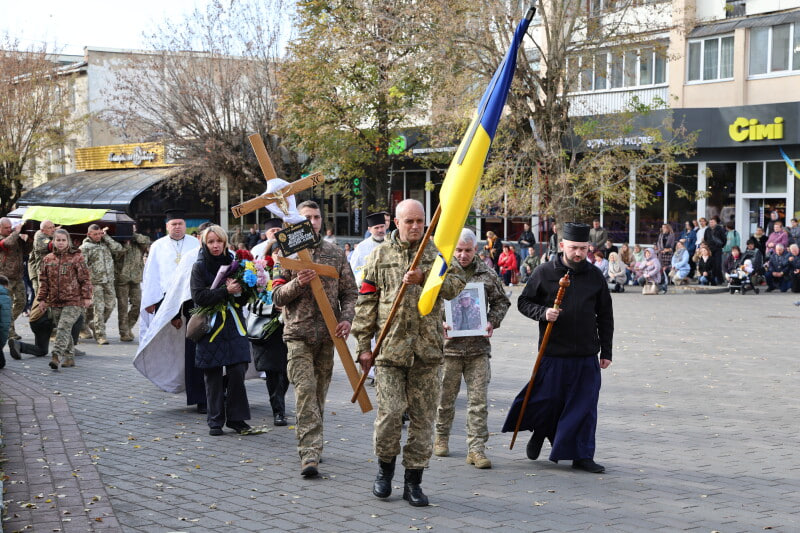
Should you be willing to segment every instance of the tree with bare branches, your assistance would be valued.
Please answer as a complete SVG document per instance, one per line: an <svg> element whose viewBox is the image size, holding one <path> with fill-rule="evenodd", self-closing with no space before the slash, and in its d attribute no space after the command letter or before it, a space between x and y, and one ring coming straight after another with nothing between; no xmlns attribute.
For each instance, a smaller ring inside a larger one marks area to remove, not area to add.
<svg viewBox="0 0 800 533"><path fill-rule="evenodd" d="M671 2L632 0L541 0L525 46L508 100L507 112L500 124L475 206L480 209L510 216L530 216L531 212L558 219L574 219L596 214L601 196L607 205L646 205L653 199L652 190L679 170L679 160L691 154L697 136L672 122L668 99L636 97L634 82L626 102L616 109L591 108L592 100L575 94L599 84L609 88L624 85L642 69L650 74L667 59L668 32L673 29ZM490 0L480 3L452 0L451 5L465 12L465 18L452 21L447 33L454 60L462 66L460 82L446 86L452 93L440 93L436 101L448 104L435 112L446 135L466 126L468 114L484 85L475 83L475 79L489 80L529 2ZM631 190L631 171L636 175L635 190ZM467 107L451 105L458 101ZM471 98L464 88L473 90Z"/></svg>
<svg viewBox="0 0 800 533"><path fill-rule="evenodd" d="M8 213L22 194L26 180L31 177L34 162L49 150L62 147L65 141L79 126L83 119L72 114L64 96L68 87L69 77L52 58L45 46L36 46L26 49L21 48L18 41L7 35L0 39L0 213Z"/></svg>
<svg viewBox="0 0 800 533"><path fill-rule="evenodd" d="M171 186L182 186L188 179L210 201L218 195L221 177L232 187L262 187L263 177L247 140L248 134L259 133L264 140L279 175L297 176L302 168L297 155L286 148L275 132L277 113L275 98L277 92L276 64L288 36L288 22L285 14L292 4L284 0L246 0L234 2L211 0L203 9L197 8L180 20L166 21L146 37L149 50L136 54L118 72L117 82L107 96L115 109L104 117L129 137L139 141L160 141L169 146L177 160L184 165L183 170L172 182Z"/></svg>

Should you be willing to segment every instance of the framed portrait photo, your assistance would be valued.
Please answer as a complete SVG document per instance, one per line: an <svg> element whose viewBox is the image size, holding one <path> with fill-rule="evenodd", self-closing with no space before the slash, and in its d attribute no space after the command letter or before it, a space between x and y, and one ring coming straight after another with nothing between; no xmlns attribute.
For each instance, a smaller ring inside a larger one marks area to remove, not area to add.
<svg viewBox="0 0 800 533"><path fill-rule="evenodd" d="M448 332L449 337L485 336L487 325L487 308L484 284L479 282L467 283L464 289L454 300L444 300L446 323L452 327Z"/></svg>

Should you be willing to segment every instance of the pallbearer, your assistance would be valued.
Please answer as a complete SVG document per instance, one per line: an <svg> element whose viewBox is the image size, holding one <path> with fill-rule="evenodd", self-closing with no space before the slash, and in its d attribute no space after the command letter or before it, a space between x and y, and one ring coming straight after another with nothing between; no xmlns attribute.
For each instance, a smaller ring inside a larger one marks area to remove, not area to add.
<svg viewBox="0 0 800 533"><path fill-rule="evenodd" d="M589 225L567 222L560 235L559 253L534 271L518 300L518 311L539 323L540 343L548 322L554 323L520 428L534 432L525 450L529 459L536 460L546 437L551 443L550 461L573 460L573 468L601 474L605 467L594 462L597 405L601 381L600 370L610 367L612 356L613 319L612 301L603 274L586 260L589 243ZM527 386L515 398L504 425L502 432L514 431ZM560 310L553 307L560 280L568 271L571 282L565 293Z"/></svg>

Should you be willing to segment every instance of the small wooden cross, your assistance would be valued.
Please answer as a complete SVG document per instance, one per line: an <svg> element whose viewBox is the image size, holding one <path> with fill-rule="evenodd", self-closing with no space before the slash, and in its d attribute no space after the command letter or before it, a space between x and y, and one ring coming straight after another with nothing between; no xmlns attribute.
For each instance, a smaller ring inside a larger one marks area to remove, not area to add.
<svg viewBox="0 0 800 533"><path fill-rule="evenodd" d="M337 319L318 276L311 281L311 289L324 320L330 336L333 341L354 392L359 382L360 376L344 339L335 335ZM288 197L323 182L322 173L316 173L296 181L274 193L266 193L231 208L233 215L238 217L273 203L277 203L286 214ZM297 251L298 259L282 258L281 263L283 267L293 270L311 269L322 275L338 279L338 273L333 267L314 263L308 249ZM277 177L260 134L248 136L267 181ZM368 396L362 387L358 396L358 401L362 412L366 413L373 408Z"/></svg>

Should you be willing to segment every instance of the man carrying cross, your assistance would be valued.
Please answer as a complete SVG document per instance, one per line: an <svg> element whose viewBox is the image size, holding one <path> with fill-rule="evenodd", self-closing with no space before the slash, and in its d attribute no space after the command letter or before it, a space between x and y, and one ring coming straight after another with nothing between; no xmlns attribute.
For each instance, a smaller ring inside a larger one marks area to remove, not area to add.
<svg viewBox="0 0 800 533"><path fill-rule="evenodd" d="M284 309L284 336L288 349L288 374L295 391L296 429L302 477L315 477L318 473L318 465L323 447L323 418L325 401L332 374L334 346L310 286L312 280L319 275L312 269L293 270L284 269L274 281L273 302ZM354 277L343 250L321 239L312 249L312 263L333 266L338 273L338 279L325 276L320 277L326 295L336 315L337 324L335 335L344 339L349 335L356 301L358 297ZM298 207L298 213L309 220L316 235L320 233L322 222L320 206L312 201L304 201Z"/></svg>

